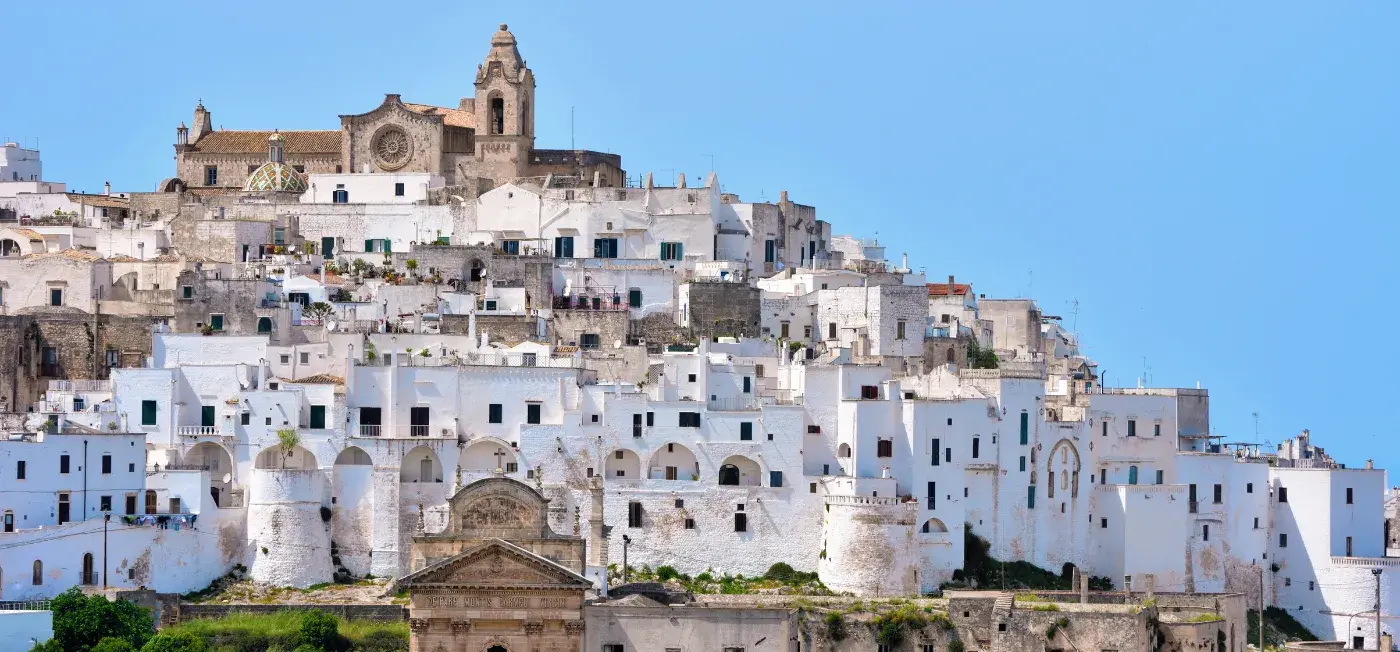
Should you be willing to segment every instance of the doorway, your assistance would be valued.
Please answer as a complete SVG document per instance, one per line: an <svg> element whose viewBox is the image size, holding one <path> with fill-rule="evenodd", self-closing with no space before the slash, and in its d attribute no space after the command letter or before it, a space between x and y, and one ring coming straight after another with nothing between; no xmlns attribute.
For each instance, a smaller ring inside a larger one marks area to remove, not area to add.
<svg viewBox="0 0 1400 652"><path fill-rule="evenodd" d="M97 579L93 568L94 562L92 553L85 553L83 557L82 566L82 574L81 583L84 585L93 585L97 583Z"/></svg>
<svg viewBox="0 0 1400 652"><path fill-rule="evenodd" d="M321 237L321 243L322 255L325 260L329 261L333 259L335 252L335 237Z"/></svg>
<svg viewBox="0 0 1400 652"><path fill-rule="evenodd" d="M429 408L425 406L423 407L410 407L410 435L414 437L426 437L429 433Z"/></svg>

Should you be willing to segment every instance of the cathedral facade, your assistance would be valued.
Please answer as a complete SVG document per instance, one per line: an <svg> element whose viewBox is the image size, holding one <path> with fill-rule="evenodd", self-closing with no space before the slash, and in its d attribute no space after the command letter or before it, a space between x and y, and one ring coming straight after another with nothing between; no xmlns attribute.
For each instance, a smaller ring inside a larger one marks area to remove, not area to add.
<svg viewBox="0 0 1400 652"><path fill-rule="evenodd" d="M284 137L284 161L300 174L399 173L428 173L441 177L445 186L461 185L472 179L488 179L498 184L523 177L576 176L600 187L622 187L627 180L618 155L584 150L535 149L535 79L518 50L515 38L503 23L490 40L490 50L476 72L474 97L462 98L456 108L404 102L398 94L388 94L379 106L365 113L340 115L340 130L288 131L233 131L214 128L211 114L200 101L194 112L193 126L180 125L177 130L175 177L163 183L161 190L189 189L206 194L238 190L267 159L267 143L274 132Z"/></svg>

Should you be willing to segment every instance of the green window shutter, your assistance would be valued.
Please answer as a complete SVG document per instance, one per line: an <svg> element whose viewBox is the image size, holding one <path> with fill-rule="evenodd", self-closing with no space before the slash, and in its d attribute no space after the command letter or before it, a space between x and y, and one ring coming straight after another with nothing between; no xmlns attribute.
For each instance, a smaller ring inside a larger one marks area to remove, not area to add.
<svg viewBox="0 0 1400 652"><path fill-rule="evenodd" d="M367 254L373 252L373 240L369 239L365 240L364 250Z"/></svg>
<svg viewBox="0 0 1400 652"><path fill-rule="evenodd" d="M153 400L142 400L141 425L156 425L157 419L157 403Z"/></svg>
<svg viewBox="0 0 1400 652"><path fill-rule="evenodd" d="M312 429L324 429L326 421L325 416L326 407L323 405L314 405L310 406L309 421L309 427Z"/></svg>
<svg viewBox="0 0 1400 652"><path fill-rule="evenodd" d="M1035 485L1029 485L1027 489L1027 505L1028 509L1034 509L1035 505Z"/></svg>
<svg viewBox="0 0 1400 652"><path fill-rule="evenodd" d="M642 305L642 293L640 289L631 289L629 292L629 306L635 308L640 308Z"/></svg>
<svg viewBox="0 0 1400 652"><path fill-rule="evenodd" d="M1027 412L1022 412L1020 416L1020 441L1021 445L1028 445L1029 416Z"/></svg>
<svg viewBox="0 0 1400 652"><path fill-rule="evenodd" d="M388 254L392 252L392 241L389 239L384 239L384 253Z"/></svg>

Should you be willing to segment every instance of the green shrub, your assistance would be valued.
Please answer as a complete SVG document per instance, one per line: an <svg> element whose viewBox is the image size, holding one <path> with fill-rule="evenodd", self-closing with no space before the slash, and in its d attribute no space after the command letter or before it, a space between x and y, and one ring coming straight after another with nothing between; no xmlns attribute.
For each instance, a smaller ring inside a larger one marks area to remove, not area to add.
<svg viewBox="0 0 1400 652"><path fill-rule="evenodd" d="M55 646L64 652L89 652L105 638L123 639L134 647L146 644L154 628L151 612L126 600L110 601L102 596L85 596L75 587L59 595L51 601Z"/></svg>
<svg viewBox="0 0 1400 652"><path fill-rule="evenodd" d="M379 630L366 635L359 642L354 645L355 652L409 652L409 642L408 637L399 635L390 631Z"/></svg>
<svg viewBox="0 0 1400 652"><path fill-rule="evenodd" d="M825 621L828 637L834 641L840 641L845 639L846 635L846 630L844 617L839 613L835 612L831 612L826 615Z"/></svg>
<svg viewBox="0 0 1400 652"><path fill-rule="evenodd" d="M158 634L152 638L141 648L141 652L204 652L207 648L205 641L191 633L184 632Z"/></svg>
<svg viewBox="0 0 1400 652"><path fill-rule="evenodd" d="M1046 612L1058 612L1060 609L1057 604L1051 603L1045 603L1043 604L1035 604L1032 608L1033 611Z"/></svg>
<svg viewBox="0 0 1400 652"><path fill-rule="evenodd" d="M667 565L657 567L656 571L656 575L659 580L664 582L675 579L679 579L681 575L674 567Z"/></svg>
<svg viewBox="0 0 1400 652"><path fill-rule="evenodd" d="M947 652L965 652L965 645L959 638L955 637L949 641L947 648Z"/></svg>
<svg viewBox="0 0 1400 652"><path fill-rule="evenodd" d="M301 639L304 647L308 645L317 649L332 652L342 649L341 639L338 629L338 620L332 615L320 610L312 610L303 615L300 629Z"/></svg>
<svg viewBox="0 0 1400 652"><path fill-rule="evenodd" d="M108 637L101 640L97 645L92 648L92 652L136 652L137 648L127 639L111 637Z"/></svg>

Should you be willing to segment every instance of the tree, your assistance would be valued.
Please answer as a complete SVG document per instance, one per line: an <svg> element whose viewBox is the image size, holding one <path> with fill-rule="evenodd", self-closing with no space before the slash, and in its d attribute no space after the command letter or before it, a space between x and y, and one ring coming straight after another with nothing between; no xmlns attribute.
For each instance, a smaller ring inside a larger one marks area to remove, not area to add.
<svg viewBox="0 0 1400 652"><path fill-rule="evenodd" d="M418 261L415 259L409 259L405 261L405 266L411 274L416 274L416 270L418 269Z"/></svg>
<svg viewBox="0 0 1400 652"><path fill-rule="evenodd" d="M141 648L141 652L204 652L207 648L205 641L194 634L187 632L178 632L174 633L161 633L152 638Z"/></svg>
<svg viewBox="0 0 1400 652"><path fill-rule="evenodd" d="M317 301L311 304L304 309L303 314L308 317L319 320L324 319L333 313L333 307L329 303Z"/></svg>
<svg viewBox="0 0 1400 652"><path fill-rule="evenodd" d="M309 646L329 652L342 649L341 638L338 632L338 621L334 616L320 610L312 610L303 615L301 627L301 639L303 646Z"/></svg>
<svg viewBox="0 0 1400 652"><path fill-rule="evenodd" d="M111 601L102 596L85 596L75 587L54 598L51 603L53 618L54 639L57 648L66 652L89 652L105 638L114 638L127 641L134 647L144 644L154 629L153 617L148 610L125 600Z"/></svg>
<svg viewBox="0 0 1400 652"><path fill-rule="evenodd" d="M92 648L92 652L137 652L137 648L129 641L122 638L108 637L102 639L96 646Z"/></svg>

